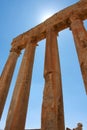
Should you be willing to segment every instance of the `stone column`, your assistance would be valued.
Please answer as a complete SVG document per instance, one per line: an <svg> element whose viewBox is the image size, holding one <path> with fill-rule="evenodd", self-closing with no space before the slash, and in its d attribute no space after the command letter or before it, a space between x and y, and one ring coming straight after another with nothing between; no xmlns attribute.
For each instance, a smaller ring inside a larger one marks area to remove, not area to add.
<svg viewBox="0 0 87 130"><path fill-rule="evenodd" d="M44 75L45 79L45 85L43 98L42 111L41 130L65 130L64 122L64 118L63 101L62 93L61 76L60 67L58 51L57 42L57 34L54 30L53 28L47 30L46 42L46 46L45 63Z"/></svg>
<svg viewBox="0 0 87 130"><path fill-rule="evenodd" d="M28 105L28 101L30 90L31 81L32 73L33 64L35 51L36 44L34 44L30 42L31 43L27 43L25 50L25 51L21 65L18 76L15 87L11 103L9 110L7 119L6 124L5 130L24 130L26 118L27 109Z"/></svg>
<svg viewBox="0 0 87 130"><path fill-rule="evenodd" d="M75 44L77 52L80 65L83 78L86 92L87 94L87 31L85 29L82 21L77 15L73 14L70 18L70 25L73 35L75 42Z"/></svg>
<svg viewBox="0 0 87 130"><path fill-rule="evenodd" d="M19 56L20 52L21 51L17 48L13 49L15 48L12 48L10 54L6 63L3 71L0 77L0 117L1 117L4 107L7 96L9 89L10 84L12 77L14 71L18 56Z"/></svg>

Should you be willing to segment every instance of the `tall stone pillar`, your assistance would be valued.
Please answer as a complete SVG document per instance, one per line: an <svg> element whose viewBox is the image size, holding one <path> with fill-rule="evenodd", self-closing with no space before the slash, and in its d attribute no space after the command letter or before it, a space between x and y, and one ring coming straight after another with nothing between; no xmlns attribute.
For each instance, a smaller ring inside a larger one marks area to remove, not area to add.
<svg viewBox="0 0 87 130"><path fill-rule="evenodd" d="M61 76L60 67L58 51L57 42L57 34L54 30L53 28L47 30L46 42L46 46L45 61L45 67L44 71L45 83L44 93L43 97L42 112L41 129L42 130L65 130L64 122L64 118L63 101L62 93Z"/></svg>
<svg viewBox="0 0 87 130"><path fill-rule="evenodd" d="M75 42L75 44L78 56L79 61L82 74L84 82L86 92L87 94L87 31L85 29L82 21L77 15L73 14L70 18L70 25L73 35Z"/></svg>
<svg viewBox="0 0 87 130"><path fill-rule="evenodd" d="M25 51L21 65L18 76L15 87L11 103L8 114L5 130L24 130L26 117L27 110L28 104L28 100L30 91L30 87L31 83L32 72L34 57L35 52L36 44L34 44L30 42L31 43L27 43L25 50Z"/></svg>
<svg viewBox="0 0 87 130"><path fill-rule="evenodd" d="M15 48L12 48L8 59L6 63L3 71L0 77L0 117L1 117L4 107L7 96L9 89L10 84L12 77L14 71L18 56L19 56L20 52L21 51L17 48L13 49Z"/></svg>

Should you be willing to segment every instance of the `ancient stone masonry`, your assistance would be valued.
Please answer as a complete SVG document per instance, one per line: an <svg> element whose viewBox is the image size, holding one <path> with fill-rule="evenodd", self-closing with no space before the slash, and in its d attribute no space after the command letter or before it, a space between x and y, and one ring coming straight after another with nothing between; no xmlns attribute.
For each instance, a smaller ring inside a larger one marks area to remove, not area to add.
<svg viewBox="0 0 87 130"><path fill-rule="evenodd" d="M82 73L84 81L86 92L87 94L87 32L84 27L83 23L79 16L75 14L73 14L70 18L70 27L72 31L73 35L76 45L77 52L79 60Z"/></svg>
<svg viewBox="0 0 87 130"><path fill-rule="evenodd" d="M35 50L35 48L37 44L34 44L29 41L29 44L27 44L24 55L21 66L19 72L17 81L15 87L13 95L12 100L9 111L7 121L5 130L24 130L25 123L26 117L27 108L28 104L28 100L30 89L31 80L32 70L34 58ZM19 125L20 124L22 125Z"/></svg>
<svg viewBox="0 0 87 130"><path fill-rule="evenodd" d="M72 32L75 43L76 48L83 78L85 89L87 94L87 32L83 24L83 20L87 19L87 0L82 0L77 3L55 14L51 17L42 23L28 31L24 33L13 39L12 43L12 47L9 56L2 73L0 77L0 117L1 117L9 90L11 81L15 67L18 57L20 54L22 49L26 50L25 51L19 71L12 98L8 114L6 123L5 130L24 130L25 126L26 116L28 104L32 75L35 51L37 46L37 43L43 39L46 39L45 63L44 66L44 75L45 81L43 97L42 109L41 122L41 130L65 130L64 114L63 99L61 77L60 63L59 56L57 38L57 34L62 30L69 27ZM78 124L77 128L73 129L74 130L82 130L82 125ZM66 129L69 130L69 128Z"/></svg>
<svg viewBox="0 0 87 130"><path fill-rule="evenodd" d="M12 77L15 67L17 60L18 57L20 53L20 49L16 48L14 49L13 47L10 52L9 58L8 59L6 63L3 71L1 75L0 82L0 117L1 117L4 107L6 99L9 89L10 84Z"/></svg>
<svg viewBox="0 0 87 130"><path fill-rule="evenodd" d="M45 81L44 95L42 109L42 127L41 125L42 130L54 130L54 129L56 130L61 129L59 130L65 129L64 126L64 118L63 105L62 90L61 79L60 68L59 59L57 43L57 32L53 29L51 28L47 30L46 44L46 48L45 63L44 73ZM59 125L60 124L62 125Z"/></svg>

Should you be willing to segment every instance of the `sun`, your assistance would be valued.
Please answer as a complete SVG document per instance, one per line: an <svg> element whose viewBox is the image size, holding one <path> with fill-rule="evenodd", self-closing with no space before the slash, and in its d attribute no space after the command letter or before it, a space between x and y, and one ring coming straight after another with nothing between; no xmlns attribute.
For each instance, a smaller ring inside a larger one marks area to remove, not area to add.
<svg viewBox="0 0 87 130"><path fill-rule="evenodd" d="M50 13L51 14L46 13L48 14L44 14L42 18L42 21L44 21L53 15Z"/></svg>
<svg viewBox="0 0 87 130"><path fill-rule="evenodd" d="M41 16L41 20L39 21L43 22L47 19L53 15L53 12L43 12L43 14Z"/></svg>

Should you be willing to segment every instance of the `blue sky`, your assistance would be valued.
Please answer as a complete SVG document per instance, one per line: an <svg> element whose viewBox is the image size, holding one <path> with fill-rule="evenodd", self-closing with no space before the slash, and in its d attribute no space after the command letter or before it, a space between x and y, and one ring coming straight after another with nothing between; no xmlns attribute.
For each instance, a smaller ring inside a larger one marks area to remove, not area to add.
<svg viewBox="0 0 87 130"><path fill-rule="evenodd" d="M42 22L48 17L62 9L79 1L80 0L35 0L0 0L0 76L1 74L5 64L8 57L11 46L12 39L18 35L28 30ZM66 127L74 128L78 122L82 122L84 126L82 130L87 130L87 97L85 91L83 82L79 65L78 60L77 54L75 48L72 33L69 29L66 29L60 32L59 31L58 42L61 68L62 78L63 93L64 103L65 119L65 123ZM43 94L44 82L43 74L44 70L44 66L45 46L45 40L39 41L39 45L36 50L35 60L34 64L32 80L30 97L28 110L26 122L26 128L40 128L41 124L41 107ZM12 94L14 89L15 83L22 58L23 54L23 50L22 53L19 58L16 67L13 78L11 84L10 90L8 96L5 107L0 124L0 129L4 129L8 110L11 99ZM87 30L87 21L83 21L86 28Z"/></svg>

